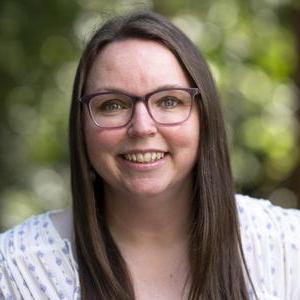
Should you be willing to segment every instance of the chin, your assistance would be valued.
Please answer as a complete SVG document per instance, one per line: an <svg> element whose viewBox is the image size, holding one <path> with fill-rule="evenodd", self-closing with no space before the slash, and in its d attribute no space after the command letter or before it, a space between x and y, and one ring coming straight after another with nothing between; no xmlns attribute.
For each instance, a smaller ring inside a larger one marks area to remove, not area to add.
<svg viewBox="0 0 300 300"><path fill-rule="evenodd" d="M165 185L160 182L159 182L155 184L154 183L148 184L141 184L143 183L131 185L127 188L127 192L133 196L138 197L144 197L151 198L164 195L168 190L168 185Z"/></svg>

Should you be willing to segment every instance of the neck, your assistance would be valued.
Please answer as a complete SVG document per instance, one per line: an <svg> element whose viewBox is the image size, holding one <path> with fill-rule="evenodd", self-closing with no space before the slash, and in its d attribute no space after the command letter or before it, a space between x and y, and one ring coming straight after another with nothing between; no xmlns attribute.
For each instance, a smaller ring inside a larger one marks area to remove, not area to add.
<svg viewBox="0 0 300 300"><path fill-rule="evenodd" d="M106 189L106 204L108 223L113 236L117 243L125 245L129 245L137 247L140 246L163 247L177 244L180 242L186 242L189 228L190 200L187 195L191 195L191 186L185 186L167 193L149 197L144 195L120 194Z"/></svg>

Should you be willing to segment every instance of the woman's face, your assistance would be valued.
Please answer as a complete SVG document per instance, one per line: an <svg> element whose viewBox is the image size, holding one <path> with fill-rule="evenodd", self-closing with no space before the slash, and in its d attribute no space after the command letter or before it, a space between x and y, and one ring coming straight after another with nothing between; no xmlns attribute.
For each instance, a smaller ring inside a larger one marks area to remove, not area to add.
<svg viewBox="0 0 300 300"><path fill-rule="evenodd" d="M199 142L199 113L196 105L194 105L189 119L180 125L164 126L156 124L150 116L143 102L137 102L135 112L131 121L126 127L114 129L108 129L97 127L90 117L86 107L84 111L84 128L89 160L96 171L104 179L106 191L113 195L120 195L129 194L137 196L154 196L163 193L182 191L191 184L191 171L196 162ZM167 48L156 42L138 39L128 39L121 41L113 42L104 48L95 60L87 79L87 87L86 94L104 91L116 90L134 95L141 96L160 88L169 87L191 87L183 70L174 55ZM136 157L153 157L157 160L150 162L136 162L127 160L131 158Z"/></svg>

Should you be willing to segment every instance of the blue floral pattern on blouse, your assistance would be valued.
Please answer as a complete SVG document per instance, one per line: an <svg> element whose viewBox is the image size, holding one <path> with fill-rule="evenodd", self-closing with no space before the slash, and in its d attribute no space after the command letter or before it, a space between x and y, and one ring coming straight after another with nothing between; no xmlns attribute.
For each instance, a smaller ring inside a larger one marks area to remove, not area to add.
<svg viewBox="0 0 300 300"><path fill-rule="evenodd" d="M49 216L54 211L31 217L31 218L0 235L0 300L36 299L34 300L80 299L80 290L77 264L72 253L70 241L59 236ZM243 248L249 272L257 295L260 300L300 300L300 211L293 209L283 209L273 205L268 201L255 199L245 196L237 195L237 204ZM255 300L253 290L248 282L250 298Z"/></svg>

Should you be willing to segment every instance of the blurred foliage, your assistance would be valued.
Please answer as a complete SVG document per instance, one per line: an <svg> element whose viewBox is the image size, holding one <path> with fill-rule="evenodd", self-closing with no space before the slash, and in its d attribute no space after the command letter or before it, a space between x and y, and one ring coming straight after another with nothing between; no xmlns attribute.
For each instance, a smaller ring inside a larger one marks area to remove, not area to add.
<svg viewBox="0 0 300 300"><path fill-rule="evenodd" d="M64 206L70 204L67 128L72 82L81 51L92 32L108 17L136 9L152 9L169 17L197 44L208 61L216 80L224 107L228 128L234 174L238 191L266 197L274 200L283 199L282 206L296 206L296 195L290 190L278 187L283 180L289 176L298 161L297 137L300 127L295 118L297 88L292 79L299 54L296 50L296 38L289 20L289 10L300 8L298 2L290 0L222 0L218 1L178 0L153 1L123 0L104 1L92 0L55 0L47 1L25 0L1 0L0 5L0 89L1 93L0 110L0 140L0 226L6 228L33 214L46 210Z"/></svg>

